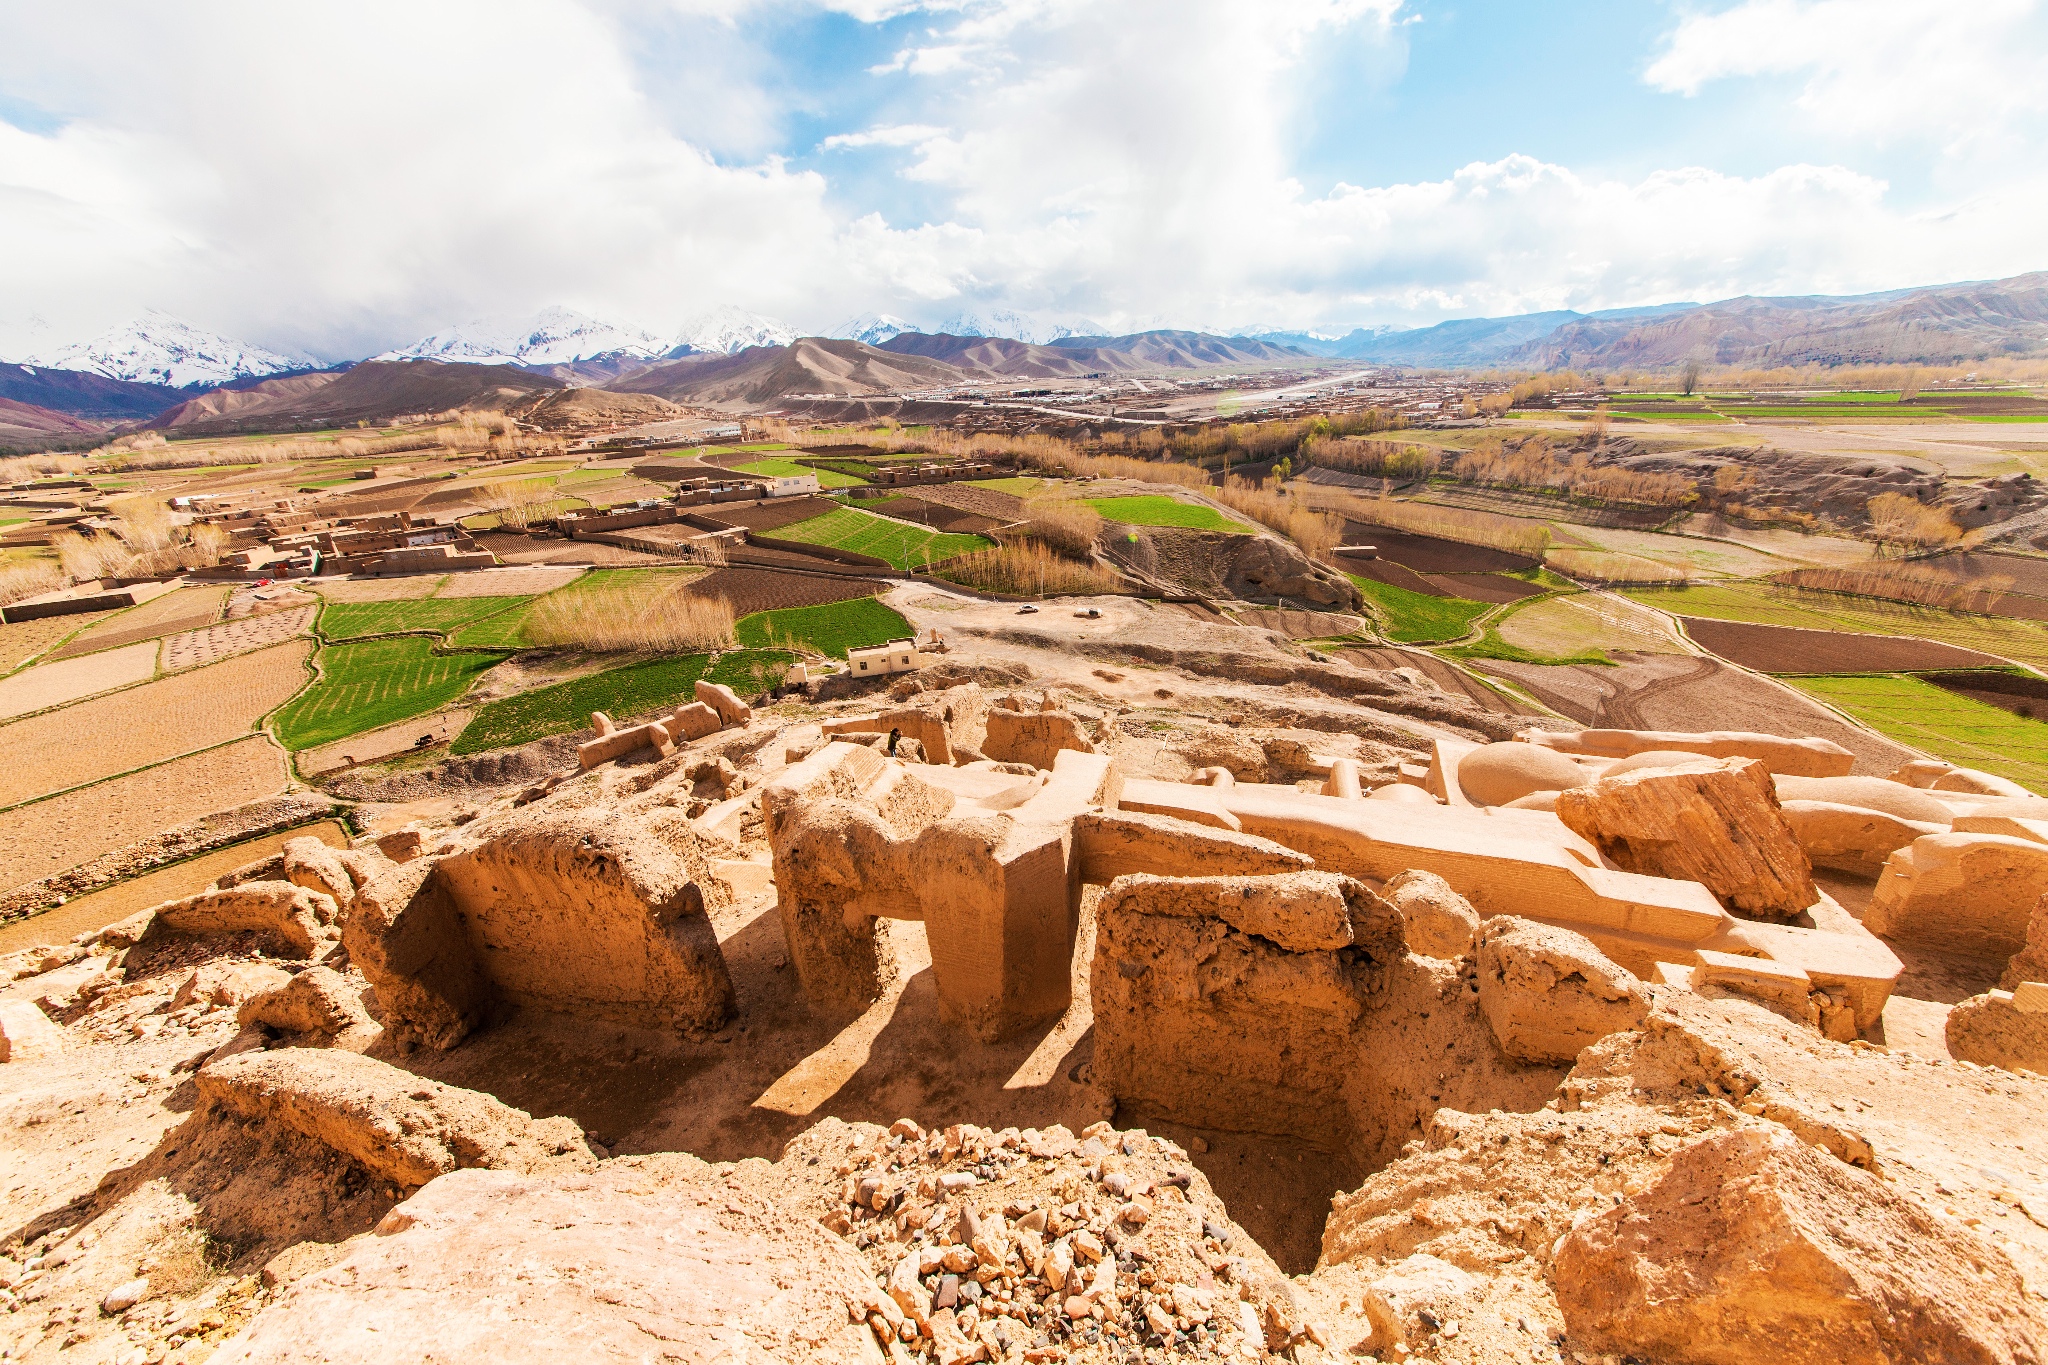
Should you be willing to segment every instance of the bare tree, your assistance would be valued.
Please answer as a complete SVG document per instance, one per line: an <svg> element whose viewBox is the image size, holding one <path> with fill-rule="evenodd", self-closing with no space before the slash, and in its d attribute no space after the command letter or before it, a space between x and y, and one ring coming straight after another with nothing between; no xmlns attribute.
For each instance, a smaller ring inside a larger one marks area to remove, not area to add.
<svg viewBox="0 0 2048 1365"><path fill-rule="evenodd" d="M1701 376L1702 364L1696 359L1688 359L1684 364L1681 373L1681 392L1689 398L1695 393Z"/></svg>

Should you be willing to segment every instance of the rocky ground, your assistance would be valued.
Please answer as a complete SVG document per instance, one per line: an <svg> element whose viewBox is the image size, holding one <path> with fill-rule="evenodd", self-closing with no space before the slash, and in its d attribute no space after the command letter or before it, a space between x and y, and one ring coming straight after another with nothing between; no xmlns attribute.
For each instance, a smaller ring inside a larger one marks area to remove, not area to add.
<svg viewBox="0 0 2048 1365"><path fill-rule="evenodd" d="M663 760L643 755L578 775L560 747L499 773L411 771L363 816L387 842L255 869L251 888L288 875L292 915L269 928L118 928L0 959L0 1360L103 1362L600 1358L974 1361L1245 1359L1507 1361L2042 1360L2048 1349L2048 1079L1950 1060L1941 1043L1945 976L1923 962L1871 1037L1834 1043L1753 1003L1638 982L1590 949L1583 969L1625 982L1633 1012L1589 1047L1436 1111L1373 1159L1290 1133L1218 1129L1122 1110L1096 1071L1099 893L1085 895L1066 1014L1001 1043L974 1042L941 1011L923 924L891 924L889 989L854 1018L807 1005L779 921L756 793L788 757L818 745L820 721L912 703L952 712L956 745L985 743L979 710L1008 690L1055 697L1083 735L1131 776L1179 780L1220 767L1241 781L1320 784L1313 763L1342 755L1384 780L1440 737L1485 740L1525 725L1410 677L1321 660L1284 639L1121 598L1031 614L920 585L891 600L950 649L922 673L772 706ZM348 927L405 868L532 822L611 812L699 862L702 912L730 976L731 1016L703 1029L650 1029L599 1019L572 1000L499 1011L446 1051L389 1028L402 1001L371 984ZM1457 1055L1511 1046L1481 1008L1481 949L1409 958ZM1853 913L1862 904L1839 877L1824 882Z"/></svg>

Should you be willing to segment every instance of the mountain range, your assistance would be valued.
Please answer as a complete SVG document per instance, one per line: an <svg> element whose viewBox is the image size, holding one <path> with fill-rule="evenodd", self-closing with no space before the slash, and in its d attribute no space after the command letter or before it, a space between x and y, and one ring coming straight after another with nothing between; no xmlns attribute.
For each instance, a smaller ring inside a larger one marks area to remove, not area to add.
<svg viewBox="0 0 2048 1365"><path fill-rule="evenodd" d="M1448 321L1424 328L1357 328L1345 333L1258 327L1229 336L1175 329L1109 336L1077 318L1056 322L1009 313L964 314L929 332L901 317L870 313L844 323L835 337L802 337L784 322L729 306L704 314L668 337L555 307L528 318L483 320L445 329L365 362L319 369L302 357L222 338L155 311L84 342L0 366L0 400L9 403L6 441L71 438L75 421L91 430L135 420L188 430L272 429L440 410L564 388L599 388L709 405L764 405L797 394L855 395L883 390L1171 370L1333 361L1408 368L1669 369L1690 361L1746 367L1880 363L1948 363L2048 353L2048 271L2014 277L1849 296L1751 297L1582 313L1568 310Z"/></svg>

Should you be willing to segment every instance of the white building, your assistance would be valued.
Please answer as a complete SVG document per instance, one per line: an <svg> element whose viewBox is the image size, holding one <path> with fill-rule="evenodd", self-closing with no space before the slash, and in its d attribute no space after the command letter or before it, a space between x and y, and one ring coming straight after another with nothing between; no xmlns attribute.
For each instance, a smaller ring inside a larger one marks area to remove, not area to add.
<svg viewBox="0 0 2048 1365"><path fill-rule="evenodd" d="M816 474L806 474L798 476L776 476L767 491L770 498L816 495L822 487Z"/></svg>
<svg viewBox="0 0 2048 1365"><path fill-rule="evenodd" d="M917 648L914 640L906 638L889 641L882 645L850 649L848 655L849 671L855 676L872 676L916 669L917 665Z"/></svg>

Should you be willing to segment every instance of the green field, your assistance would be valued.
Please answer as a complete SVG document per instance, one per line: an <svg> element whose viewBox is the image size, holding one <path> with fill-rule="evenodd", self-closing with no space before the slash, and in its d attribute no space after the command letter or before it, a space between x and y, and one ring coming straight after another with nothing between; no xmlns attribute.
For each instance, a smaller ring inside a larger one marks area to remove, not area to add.
<svg viewBox="0 0 2048 1365"><path fill-rule="evenodd" d="M790 459L768 459L737 466L737 471L772 477L799 477L806 474L816 475L822 488L828 489L867 485L870 481L828 468L807 466Z"/></svg>
<svg viewBox="0 0 2048 1365"><path fill-rule="evenodd" d="M878 517L847 507L768 533L774 538L816 544L881 558L901 571L990 547L992 542L981 536L969 534L944 534Z"/></svg>
<svg viewBox="0 0 2048 1365"><path fill-rule="evenodd" d="M831 657L845 659L848 649L914 636L913 627L900 614L870 596L837 603L756 613L741 619L735 627L739 644L751 648L794 645L812 648Z"/></svg>
<svg viewBox="0 0 2048 1365"><path fill-rule="evenodd" d="M1954 693L1917 678L1900 675L1831 675L1827 676L1788 676L1783 679L1846 711L1866 725L1902 743L1960 765L1981 769L2020 783L2036 793L2048 794L2048 724Z"/></svg>
<svg viewBox="0 0 2048 1365"><path fill-rule="evenodd" d="M467 754L516 745L589 727L592 711L602 711L620 723L694 699L694 684L704 675L708 655L692 654L647 660L504 698L482 708L450 747L454 754ZM708 679L731 686L745 698L778 683L792 656L774 651L744 650L722 654Z"/></svg>
<svg viewBox="0 0 2048 1365"><path fill-rule="evenodd" d="M328 603L319 617L319 632L329 640L343 640L410 631L425 631L444 634L500 613L509 613L532 599L520 596L436 599L408 599L380 602Z"/></svg>
<svg viewBox="0 0 2048 1365"><path fill-rule="evenodd" d="M1954 612L1845 595L1754 583L1741 583L1665 588L1631 588L1623 595L1675 614L1754 623L1856 633L1917 636L2001 656L2038 667L2048 667L2048 623Z"/></svg>
<svg viewBox="0 0 2048 1365"><path fill-rule="evenodd" d="M327 646L318 655L321 677L276 713L272 725L287 750L297 751L430 712L459 698L478 676L503 659L499 653L435 654L433 641L416 636Z"/></svg>
<svg viewBox="0 0 2048 1365"><path fill-rule="evenodd" d="M1139 496L1087 499L1082 500L1095 509L1106 519L1133 525L1159 526L1253 534L1253 528L1225 517L1207 505L1184 502L1167 495L1143 495Z"/></svg>
<svg viewBox="0 0 2048 1365"><path fill-rule="evenodd" d="M1347 575L1356 584L1382 625L1386 639L1400 643L1430 643L1461 639L1470 633L1474 619L1492 609L1492 604L1451 597L1435 597L1359 576Z"/></svg>

